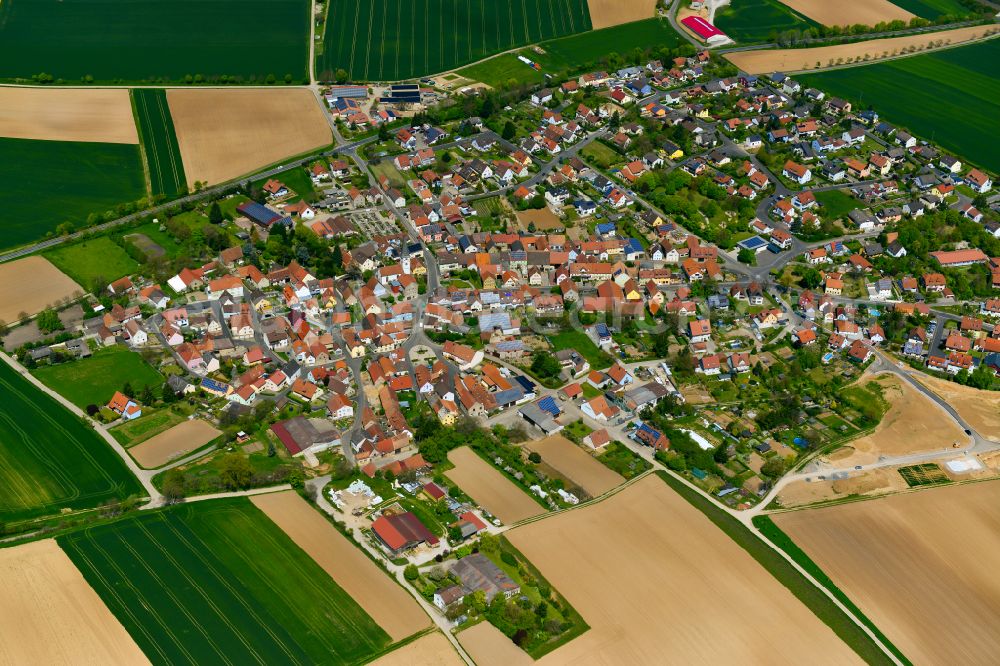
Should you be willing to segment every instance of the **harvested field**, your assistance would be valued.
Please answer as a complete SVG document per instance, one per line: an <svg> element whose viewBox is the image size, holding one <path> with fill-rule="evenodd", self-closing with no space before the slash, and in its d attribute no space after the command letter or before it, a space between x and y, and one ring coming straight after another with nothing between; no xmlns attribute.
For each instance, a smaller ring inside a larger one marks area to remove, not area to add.
<svg viewBox="0 0 1000 666"><path fill-rule="evenodd" d="M0 321L9 324L17 321L21 313L32 315L67 298L72 298L83 294L83 289L46 259L36 256L31 256L0 265Z"/></svg>
<svg viewBox="0 0 1000 666"><path fill-rule="evenodd" d="M167 91L167 99L181 153L187 183L192 188L195 181L214 184L245 175L286 158L328 145L333 138L323 111L308 89L274 90L260 89L172 89Z"/></svg>
<svg viewBox="0 0 1000 666"><path fill-rule="evenodd" d="M67 556L51 538L0 550L0 578L4 583L0 588L0 664L140 664L149 662L124 628L108 610Z"/></svg>
<svg viewBox="0 0 1000 666"><path fill-rule="evenodd" d="M528 524L506 534L513 544L581 614L591 630L540 660L539 664L595 663L661 664L667 654L674 663L790 663L833 664L858 663L858 656L763 567L698 510L673 491L663 480L651 476L596 504ZM721 634L708 628L726 626Z"/></svg>
<svg viewBox="0 0 1000 666"><path fill-rule="evenodd" d="M938 41L952 45L979 39L996 27L988 25L967 27L918 35L864 41L847 44L810 48L744 51L726 54L726 58L740 69L752 74L762 74L778 71L793 72L826 68L852 60L859 64L867 59L873 61L900 53L909 47L926 48L929 43Z"/></svg>
<svg viewBox="0 0 1000 666"><path fill-rule="evenodd" d="M127 89L104 89L84 90L0 87L0 136L13 138L68 141L138 144L138 138Z"/></svg>
<svg viewBox="0 0 1000 666"><path fill-rule="evenodd" d="M459 633L457 639L474 660L478 666L530 666L535 662L498 629L487 621L483 621Z"/></svg>
<svg viewBox="0 0 1000 666"><path fill-rule="evenodd" d="M828 26L839 25L843 26L860 24L871 26L884 22L900 20L908 23L915 15L886 0L848 0L832 3L827 0L781 0L781 2L794 10L819 23Z"/></svg>
<svg viewBox="0 0 1000 666"><path fill-rule="evenodd" d="M844 466L873 463L882 455L901 455L934 450L949 449L957 442L964 446L969 442L961 427L943 410L909 384L892 374L886 373L873 378L882 388L882 395L890 404L890 408L872 433L850 442L850 446L837 451L842 455L830 457ZM871 375L864 374L857 384L864 385L873 379Z"/></svg>
<svg viewBox="0 0 1000 666"><path fill-rule="evenodd" d="M593 29L599 29L654 17L656 4L655 0L587 0Z"/></svg>
<svg viewBox="0 0 1000 666"><path fill-rule="evenodd" d="M874 500L772 516L776 524L801 547L913 663L994 663L1000 647L1000 591L996 584L995 571L1000 562L1000 482L985 482L968 485L941 487Z"/></svg>
<svg viewBox="0 0 1000 666"><path fill-rule="evenodd" d="M439 631L435 631L420 638L372 662L370 666L410 666L417 663L423 666L464 666L465 662L458 654L455 649Z"/></svg>
<svg viewBox="0 0 1000 666"><path fill-rule="evenodd" d="M461 447L448 453L448 460L455 465L454 469L447 471L446 476L475 500L482 507L507 524L543 513L545 509L496 469L482 459L469 447Z"/></svg>
<svg viewBox="0 0 1000 666"><path fill-rule="evenodd" d="M147 469L156 468L203 446L223 433L203 420L195 419L185 421L131 448L129 452L140 466Z"/></svg>
<svg viewBox="0 0 1000 666"><path fill-rule="evenodd" d="M351 596L391 638L395 642L426 628L431 621L407 592L381 570L358 548L332 526L304 500L292 491L255 496L250 500L273 521Z"/></svg>
<svg viewBox="0 0 1000 666"><path fill-rule="evenodd" d="M523 229L527 230L529 224L534 223L535 227L538 231L546 231L550 230L561 229L565 227L565 221L554 213L547 207L540 209L534 209L523 211L517 211L516 216L519 223Z"/></svg>
<svg viewBox="0 0 1000 666"><path fill-rule="evenodd" d="M927 387L945 400L977 431L984 436L995 438L1000 431L1000 393L980 390L964 386L945 380L921 374L919 378L920 383Z"/></svg>
<svg viewBox="0 0 1000 666"><path fill-rule="evenodd" d="M526 443L524 447L541 455L543 463L548 465L583 489L592 497L596 497L619 485L624 482L624 478L598 461L571 441L558 434L540 440Z"/></svg>

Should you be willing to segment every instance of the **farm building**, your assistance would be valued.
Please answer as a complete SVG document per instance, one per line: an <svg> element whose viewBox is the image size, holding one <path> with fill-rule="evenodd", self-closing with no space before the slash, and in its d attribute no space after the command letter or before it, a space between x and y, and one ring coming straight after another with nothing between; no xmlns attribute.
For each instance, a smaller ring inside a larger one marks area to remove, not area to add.
<svg viewBox="0 0 1000 666"><path fill-rule="evenodd" d="M682 25L690 30L707 43L714 44L723 43L729 39L724 33L711 23L705 19L699 16L690 16L681 20Z"/></svg>
<svg viewBox="0 0 1000 666"><path fill-rule="evenodd" d="M272 424L271 429L288 451L294 456L302 455L308 451L315 452L325 450L340 443L341 439L341 434L330 421L322 419L308 419L302 416L297 416L291 419Z"/></svg>
<svg viewBox="0 0 1000 666"><path fill-rule="evenodd" d="M451 570L461 581L466 596L480 590L486 595L487 604L498 594L503 594L505 598L509 599L520 591L519 585L483 554L477 553L463 558L456 563Z"/></svg>
<svg viewBox="0 0 1000 666"><path fill-rule="evenodd" d="M372 531L378 538L392 553L396 554L424 543L436 545L438 540L411 511L398 514L381 516L372 523Z"/></svg>

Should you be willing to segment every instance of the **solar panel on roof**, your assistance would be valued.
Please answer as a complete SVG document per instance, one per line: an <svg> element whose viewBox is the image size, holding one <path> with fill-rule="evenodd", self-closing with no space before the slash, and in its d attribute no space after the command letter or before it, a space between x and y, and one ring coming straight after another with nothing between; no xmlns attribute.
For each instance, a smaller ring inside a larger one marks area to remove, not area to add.
<svg viewBox="0 0 1000 666"><path fill-rule="evenodd" d="M537 404L540 409L550 413L556 418L561 412L553 397L548 396L541 399Z"/></svg>

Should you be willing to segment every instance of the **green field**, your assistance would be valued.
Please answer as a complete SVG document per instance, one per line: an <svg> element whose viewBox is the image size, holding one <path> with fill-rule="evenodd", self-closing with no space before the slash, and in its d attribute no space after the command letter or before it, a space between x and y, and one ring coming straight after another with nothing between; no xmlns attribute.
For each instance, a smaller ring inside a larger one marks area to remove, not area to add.
<svg viewBox="0 0 1000 666"><path fill-rule="evenodd" d="M277 180L281 181L285 186L296 194L286 200L290 203L294 203L303 200L307 202L314 202L319 198L309 174L305 168L299 168L286 171L280 174ZM261 179L252 182L251 185L254 188L262 187L268 179Z"/></svg>
<svg viewBox="0 0 1000 666"><path fill-rule="evenodd" d="M165 229L161 230L161 223L150 222L135 228L128 231L126 236L133 234L140 234L144 235L164 250L165 256L172 258L176 257L182 250L181 245L173 235Z"/></svg>
<svg viewBox="0 0 1000 666"><path fill-rule="evenodd" d="M554 350L574 349L588 361L593 369L600 370L610 367L613 360L611 356L599 348L584 331L568 330L559 333L549 338Z"/></svg>
<svg viewBox="0 0 1000 666"><path fill-rule="evenodd" d="M846 190L830 190L815 192L814 194L818 202L823 208L824 212L823 217L833 220L843 218L851 211L862 206L862 204Z"/></svg>
<svg viewBox="0 0 1000 666"><path fill-rule="evenodd" d="M68 245L60 245L41 254L78 283L89 289L94 280L98 278L110 282L139 270L139 264L127 254L125 250L105 236L99 236L88 240Z"/></svg>
<svg viewBox="0 0 1000 666"><path fill-rule="evenodd" d="M168 82L201 75L211 82L222 76L260 82L272 74L280 81L289 73L300 84L307 72L310 3L306 0L131 0L125 3L111 0L4 0L0 5L0 78L28 78L43 72L57 79L78 80L89 75L100 82Z"/></svg>
<svg viewBox="0 0 1000 666"><path fill-rule="evenodd" d="M1000 61L1000 39L995 38L985 42L871 65L854 67L815 74L804 74L798 77L803 85L815 87L851 100L864 108L871 106L886 120L906 128L920 138L933 141L964 159L994 172L1000 171L1000 133L993 130L1000 115L1000 79L996 75L996 63Z"/></svg>
<svg viewBox="0 0 1000 666"><path fill-rule="evenodd" d="M399 80L446 71L502 51L556 37L587 31L592 28L586 0L418 0L412 3L401 0L331 0L324 37L323 53L318 59L316 69L320 80L331 80L337 69L345 69L353 80Z"/></svg>
<svg viewBox="0 0 1000 666"><path fill-rule="evenodd" d="M187 189L183 165L174 127L167 101L165 90L145 88L131 90L132 104L139 136L143 146L148 167L153 194L171 197L186 193Z"/></svg>
<svg viewBox="0 0 1000 666"><path fill-rule="evenodd" d="M927 463L901 467L897 470L910 488L927 485L934 485L951 482L949 478L941 468L936 463Z"/></svg>
<svg viewBox="0 0 1000 666"><path fill-rule="evenodd" d="M125 422L109 430L110 434L121 444L126 447L132 446L148 439L186 420L185 416L178 412L166 409L152 411L137 419Z"/></svg>
<svg viewBox="0 0 1000 666"><path fill-rule="evenodd" d="M920 17L933 20L943 15L958 17L972 13L969 9L963 6L959 0L892 0L894 4Z"/></svg>
<svg viewBox="0 0 1000 666"><path fill-rule="evenodd" d="M326 573L279 528L244 497L193 504L135 516L58 538L59 543L153 664L352 664L364 662L390 644L389 636Z"/></svg>
<svg viewBox="0 0 1000 666"><path fill-rule="evenodd" d="M715 14L715 25L729 36L740 42L759 42L772 40L778 33L789 30L804 30L819 25L776 0L741 0L733 4L724 7Z"/></svg>
<svg viewBox="0 0 1000 666"><path fill-rule="evenodd" d="M52 141L0 138L0 181L7 185L0 189L0 208L4 233L0 242L0 247L7 248L32 242L55 230L63 222L84 223L90 213L103 213L119 204L144 199L146 194L142 165L138 145ZM3 51L3 9L9 5L5 1L0 7L0 52Z"/></svg>
<svg viewBox="0 0 1000 666"><path fill-rule="evenodd" d="M157 395L164 381L160 373L146 363L140 355L122 346L101 349L88 358L35 368L33 373L40 381L79 407L84 408L91 403L101 406L107 403L116 391L120 391L126 382L130 384L137 395L143 387L150 386Z"/></svg>
<svg viewBox="0 0 1000 666"><path fill-rule="evenodd" d="M63 508L76 509L91 508L109 501L143 494L143 490L121 460L89 426L19 375L7 363L0 363L0 387L4 396L0 403L0 524L54 513Z"/></svg>
<svg viewBox="0 0 1000 666"><path fill-rule="evenodd" d="M653 18L542 42L539 46L545 53L540 55L530 48L520 52L543 67L541 72L534 70L517 59L517 53L503 54L460 70L459 74L467 78L483 82L495 87L507 84L512 81L518 83L544 83L544 74L550 74L559 79L563 73L574 73L600 67L600 61L610 55L630 53L636 49L672 49L685 42L666 22Z"/></svg>

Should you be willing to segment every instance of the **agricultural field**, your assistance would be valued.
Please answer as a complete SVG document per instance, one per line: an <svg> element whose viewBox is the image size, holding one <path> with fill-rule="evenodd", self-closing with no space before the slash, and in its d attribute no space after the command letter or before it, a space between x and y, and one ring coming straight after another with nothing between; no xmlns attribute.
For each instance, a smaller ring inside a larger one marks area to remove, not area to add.
<svg viewBox="0 0 1000 666"><path fill-rule="evenodd" d="M543 465L551 466L556 472L584 490L591 497L596 497L601 495L624 482L624 478L601 463L574 443L558 434L540 440L525 443L524 447L530 451L540 453Z"/></svg>
<svg viewBox="0 0 1000 666"><path fill-rule="evenodd" d="M902 467L898 469L899 474L903 477L909 487L914 487L930 485L935 485L950 482L949 478L940 466L934 463L921 464Z"/></svg>
<svg viewBox="0 0 1000 666"><path fill-rule="evenodd" d="M798 77L804 85L814 86L832 94L874 107L884 119L908 129L919 137L932 140L972 162L995 172L1000 170L1000 135L982 130L996 121L1000 96L1000 81L996 77L995 63L1000 61L1000 39L995 38L978 44L879 63Z"/></svg>
<svg viewBox="0 0 1000 666"><path fill-rule="evenodd" d="M74 83L88 76L99 82L174 82L197 76L213 82L222 75L246 82L263 82L270 74L282 81L288 74L298 83L306 77L310 13L308 0L132 0L125 12L119 3L84 0L5 0L0 6L0 79L27 78L42 73Z"/></svg>
<svg viewBox="0 0 1000 666"><path fill-rule="evenodd" d="M148 169L153 194L171 197L186 192L186 184L179 146L166 98L166 90L145 88L131 90L136 122L140 135Z"/></svg>
<svg viewBox="0 0 1000 666"><path fill-rule="evenodd" d="M185 174L190 188L197 182L215 184L248 174L286 158L329 145L332 140L332 132L323 111L311 91L304 89L285 90L249 89L172 89L167 91L167 100L180 148Z"/></svg>
<svg viewBox="0 0 1000 666"><path fill-rule="evenodd" d="M905 10L923 18L934 20L944 15L951 16L964 16L970 13L970 9L962 4L959 0L892 0L894 4Z"/></svg>
<svg viewBox="0 0 1000 666"><path fill-rule="evenodd" d="M137 144L138 138L128 99L128 91L120 89L97 89L89 90L51 89L24 87L2 87L0 91L0 137L45 140Z"/></svg>
<svg viewBox="0 0 1000 666"><path fill-rule="evenodd" d="M546 512L543 507L495 468L481 458L470 448L464 446L448 452L448 459L455 467L445 473L447 478L457 485L483 508L507 525Z"/></svg>
<svg viewBox="0 0 1000 666"><path fill-rule="evenodd" d="M488 622L484 621L460 632L458 636L460 643L473 658L478 666L532 666L535 662L525 652L521 650L497 628Z"/></svg>
<svg viewBox="0 0 1000 666"><path fill-rule="evenodd" d="M650 476L598 503L527 524L505 534L511 542L580 613L591 630L539 660L539 665L588 661L599 663L662 663L664 653L679 663L724 663L757 655L770 663L852 663L858 660L850 648L751 556L659 478ZM726 631L708 634L706 627L726 627ZM670 631L658 630L669 623Z"/></svg>
<svg viewBox="0 0 1000 666"><path fill-rule="evenodd" d="M983 435L991 436L1000 431L1000 392L986 391L964 386L942 379L923 374L918 377L919 382L947 401L971 427Z"/></svg>
<svg viewBox="0 0 1000 666"><path fill-rule="evenodd" d="M192 452L208 444L222 433L205 421L199 419L187 420L132 447L129 452L139 465L146 469L158 468L175 459Z"/></svg>
<svg viewBox="0 0 1000 666"><path fill-rule="evenodd" d="M1000 648L1000 633L982 629L1000 625L1000 594L994 582L1000 543L1000 534L995 527L1000 519L1000 483L990 482L938 487L884 498L774 515L772 520L803 550L912 663L991 663Z"/></svg>
<svg viewBox="0 0 1000 666"><path fill-rule="evenodd" d="M32 316L48 307L69 299L74 299L83 295L84 289L46 259L38 256L30 256L0 265L0 320L6 324L11 324L21 319L23 313Z"/></svg>
<svg viewBox="0 0 1000 666"><path fill-rule="evenodd" d="M110 282L137 271L139 267L138 262L128 255L126 251L106 236L99 236L86 240L70 244L62 244L41 254L72 279L89 289L95 279Z"/></svg>
<svg viewBox="0 0 1000 666"><path fill-rule="evenodd" d="M589 11L592 24L595 30L651 18L655 15L656 2L652 0L588 0Z"/></svg>
<svg viewBox="0 0 1000 666"><path fill-rule="evenodd" d="M0 363L0 388L4 397L0 404L0 522L11 522L54 513L61 509L81 509L94 507L106 502L142 494L142 489L121 460L101 437L80 419L33 385L5 363Z"/></svg>
<svg viewBox="0 0 1000 666"><path fill-rule="evenodd" d="M846 0L836 3L831 3L827 0L780 0L786 5L798 13L820 24L830 26L836 25L847 26L859 24L873 26L881 22L900 20L908 23L915 15L888 0Z"/></svg>
<svg viewBox="0 0 1000 666"><path fill-rule="evenodd" d="M5 583L0 589L0 625L3 629L3 641L0 647L0 658L4 663L23 664L85 663L92 664L145 664L149 662L124 628L108 610L74 565L53 539L46 539L0 550L0 577Z"/></svg>
<svg viewBox="0 0 1000 666"><path fill-rule="evenodd" d="M353 81L399 80L447 71L503 51L557 37L591 30L592 25L586 0L531 0L527 2L472 0L421 0L415 4L397 0L387 2L334 0L329 6L322 54L318 59L316 70L321 80L331 80L338 69L345 69Z"/></svg>
<svg viewBox="0 0 1000 666"><path fill-rule="evenodd" d="M540 72L529 67L517 59L516 54L503 54L469 66L457 71L461 76L496 87L512 82L535 83L544 83L544 74L551 74L560 79L560 73L583 71L597 65L600 60L612 53L624 53L636 48L673 48L682 43L683 38L669 26L668 22L658 19L648 19L542 42L539 46L543 53L538 53L533 49L525 49L519 52L539 64L543 68Z"/></svg>
<svg viewBox="0 0 1000 666"><path fill-rule="evenodd" d="M804 30L819 26L816 22L809 19L778 0L736 0L738 1L720 8L715 13L715 25L734 40L747 43L769 41L774 35L789 30Z"/></svg>
<svg viewBox="0 0 1000 666"><path fill-rule="evenodd" d="M436 631L425 635L388 654L383 656L371 663L371 666L411 666L416 663L425 666L464 666L465 662L440 631Z"/></svg>
<svg viewBox="0 0 1000 666"><path fill-rule="evenodd" d="M4 211L4 230L0 248L16 247L41 239L65 222L81 225L92 212L102 214L120 204L135 202L146 197L146 187L138 144L53 141L7 138L0 138L0 181L18 186L0 188L0 206ZM0 8L0 15L9 4L5 2Z"/></svg>
<svg viewBox="0 0 1000 666"><path fill-rule="evenodd" d="M91 403L100 406L107 403L116 391L120 390L128 382L136 393L148 385L157 393L164 381L159 372L146 363L140 355L123 347L116 346L100 349L88 358L65 362L60 364L41 366L32 371L41 382L79 407L84 408Z"/></svg>
<svg viewBox="0 0 1000 666"><path fill-rule="evenodd" d="M352 543L294 491L287 491L251 497L252 503L275 523L354 599L375 622L395 642L408 637L426 628L430 623L428 616L405 590Z"/></svg>
<svg viewBox="0 0 1000 666"><path fill-rule="evenodd" d="M137 419L128 421L109 429L109 433L121 444L125 447L133 446L171 428L184 420L185 416L181 413L172 409L153 410Z"/></svg>
<svg viewBox="0 0 1000 666"><path fill-rule="evenodd" d="M587 360L593 369L600 370L608 368L613 363L613 358L598 347L586 333L576 330L566 330L548 338L555 352L567 349L575 350Z"/></svg>
<svg viewBox="0 0 1000 666"><path fill-rule="evenodd" d="M355 601L278 527L244 497L179 506L156 512L145 512L112 523L63 536L57 540L89 582L151 660L156 664L203 663L360 663L385 648L391 641Z"/></svg>

